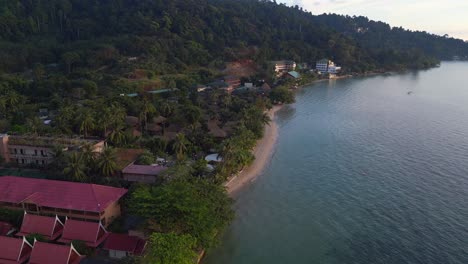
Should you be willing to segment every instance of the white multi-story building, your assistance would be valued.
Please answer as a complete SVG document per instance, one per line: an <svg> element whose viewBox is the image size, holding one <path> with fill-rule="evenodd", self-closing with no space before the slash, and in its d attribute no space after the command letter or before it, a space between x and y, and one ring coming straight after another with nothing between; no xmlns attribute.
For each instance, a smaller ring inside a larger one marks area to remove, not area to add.
<svg viewBox="0 0 468 264"><path fill-rule="evenodd" d="M341 67L337 66L334 62L328 59L322 59L316 63L316 69L318 72L326 74L326 73L331 74L337 74L340 70L341 72Z"/></svg>
<svg viewBox="0 0 468 264"><path fill-rule="evenodd" d="M282 61L275 61L273 62L275 66L275 72L278 73L282 73L286 72L293 71L295 70L297 65L296 62L288 60L284 60Z"/></svg>

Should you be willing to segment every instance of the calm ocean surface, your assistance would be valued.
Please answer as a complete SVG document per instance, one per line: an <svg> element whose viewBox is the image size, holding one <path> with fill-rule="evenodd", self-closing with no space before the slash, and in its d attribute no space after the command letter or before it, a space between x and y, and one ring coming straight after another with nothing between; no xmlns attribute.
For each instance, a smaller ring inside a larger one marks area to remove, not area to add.
<svg viewBox="0 0 468 264"><path fill-rule="evenodd" d="M468 264L468 63L448 62L436 69L398 75L340 80L315 84L298 92L297 103L283 109L276 117L281 130L278 144L270 164L256 181L241 192L236 204L237 218L224 236L222 245L209 254L206 264L343 264L347 263L394 264L414 263L429 264Z"/></svg>

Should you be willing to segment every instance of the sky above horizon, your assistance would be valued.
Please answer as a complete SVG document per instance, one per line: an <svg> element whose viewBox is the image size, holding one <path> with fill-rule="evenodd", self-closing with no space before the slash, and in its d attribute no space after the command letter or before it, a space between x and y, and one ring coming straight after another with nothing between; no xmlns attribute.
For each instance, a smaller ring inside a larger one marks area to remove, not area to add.
<svg viewBox="0 0 468 264"><path fill-rule="evenodd" d="M420 30L441 35L447 34L452 37L468 40L468 0L447 0L443 1L439 0L276 0L289 5L299 5L316 15L324 13L333 13L349 15L361 15L373 20L382 21L388 23L392 26L401 26L408 29L415 30Z"/></svg>

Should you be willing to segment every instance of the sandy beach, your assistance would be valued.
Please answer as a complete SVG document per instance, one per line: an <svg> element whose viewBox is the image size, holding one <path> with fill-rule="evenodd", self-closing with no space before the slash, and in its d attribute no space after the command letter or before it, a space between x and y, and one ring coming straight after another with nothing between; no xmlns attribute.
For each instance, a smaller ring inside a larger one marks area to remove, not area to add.
<svg viewBox="0 0 468 264"><path fill-rule="evenodd" d="M267 113L272 120L269 125L265 126L265 130L264 137L258 141L256 146L253 152L255 159L251 166L248 167L225 183L228 193L233 196L243 187L248 184L254 181L257 176L261 173L270 160L274 150L275 145L277 141L278 135L278 127L274 119L276 112L282 108L282 106L275 106Z"/></svg>

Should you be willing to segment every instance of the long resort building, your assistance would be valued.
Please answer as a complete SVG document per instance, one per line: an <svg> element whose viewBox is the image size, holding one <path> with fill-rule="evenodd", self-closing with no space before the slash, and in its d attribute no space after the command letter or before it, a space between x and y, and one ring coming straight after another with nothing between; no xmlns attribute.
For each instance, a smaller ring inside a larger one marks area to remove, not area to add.
<svg viewBox="0 0 468 264"><path fill-rule="evenodd" d="M104 140L95 140L76 138L60 138L50 137L28 136L18 136L14 135L0 134L0 156L8 163L15 163L21 166L33 164L37 166L45 166L49 164L53 161L54 157L53 153L55 148L60 148L64 151L67 151L79 149L88 144L92 146L94 152L102 152L105 145Z"/></svg>
<svg viewBox="0 0 468 264"><path fill-rule="evenodd" d="M118 188L100 185L60 181L7 176L2 176L0 179L0 208L5 208L26 211L26 213L49 216L59 216L88 221L100 222L102 225L107 226L121 214L121 210L119 201L128 191L123 188Z"/></svg>

